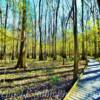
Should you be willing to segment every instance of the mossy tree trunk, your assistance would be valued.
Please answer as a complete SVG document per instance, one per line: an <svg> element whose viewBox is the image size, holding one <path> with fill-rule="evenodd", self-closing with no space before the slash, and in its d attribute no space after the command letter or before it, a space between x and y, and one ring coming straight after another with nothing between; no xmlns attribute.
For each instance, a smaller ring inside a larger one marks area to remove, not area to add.
<svg viewBox="0 0 100 100"><path fill-rule="evenodd" d="M22 20L22 24L21 37L20 46L20 50L18 60L16 67L17 68L25 68L26 66L26 51L25 47L26 39L25 33L26 21L26 0L23 0L23 10L22 8L23 13Z"/></svg>

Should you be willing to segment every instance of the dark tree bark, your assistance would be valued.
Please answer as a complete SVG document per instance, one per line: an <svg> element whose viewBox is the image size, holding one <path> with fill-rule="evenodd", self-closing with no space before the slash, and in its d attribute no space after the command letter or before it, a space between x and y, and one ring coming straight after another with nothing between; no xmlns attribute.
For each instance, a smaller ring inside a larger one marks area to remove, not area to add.
<svg viewBox="0 0 100 100"><path fill-rule="evenodd" d="M99 8L99 14L100 12L100 0L97 0L97 1Z"/></svg>
<svg viewBox="0 0 100 100"><path fill-rule="evenodd" d="M42 24L41 25L42 17L41 12L42 14L41 9L41 0L39 0L39 28L40 38L40 42L39 46L40 44L39 55L39 60L43 60L42 45L42 32L41 28Z"/></svg>
<svg viewBox="0 0 100 100"><path fill-rule="evenodd" d="M1 32L1 43L0 54L0 58L2 61L3 57L3 43L2 38L3 40L2 31L2 11L0 7L0 19L1 29L0 34Z"/></svg>
<svg viewBox="0 0 100 100"><path fill-rule="evenodd" d="M48 50L48 56L51 57L52 53L52 39L51 41L52 37L52 15L50 9L49 10L49 14L48 18L49 16L48 25L48 34L49 34L47 39L48 47L49 45Z"/></svg>
<svg viewBox="0 0 100 100"><path fill-rule="evenodd" d="M89 11L88 9L87 11L87 15L86 24L86 45L85 43L86 47L86 58L87 60L88 52L88 43L87 32L87 28L88 24L87 23L88 23Z"/></svg>
<svg viewBox="0 0 100 100"><path fill-rule="evenodd" d="M54 11L55 17L53 28L53 60L56 60L57 58L56 45L56 40L57 30L58 18L58 14L60 2L60 0L57 1L57 7L55 11L54 9L55 13Z"/></svg>
<svg viewBox="0 0 100 100"><path fill-rule="evenodd" d="M61 54L63 61L63 66L64 64L64 60L66 57L66 34L64 28L64 14L61 22L62 34L62 49Z"/></svg>
<svg viewBox="0 0 100 100"><path fill-rule="evenodd" d="M73 27L74 41L74 72L73 77L75 81L77 79L78 69L78 46L77 33L78 35L77 30L77 5L76 0L73 0L74 4L73 11Z"/></svg>
<svg viewBox="0 0 100 100"><path fill-rule="evenodd" d="M81 0L82 4L82 60L85 60L86 59L85 50L84 35L84 0Z"/></svg>
<svg viewBox="0 0 100 100"><path fill-rule="evenodd" d="M45 18L45 44L44 57L45 61L47 58L47 49L46 51L47 47L46 49L47 41L46 39L47 35L47 22L46 24L47 18L47 9L46 7Z"/></svg>

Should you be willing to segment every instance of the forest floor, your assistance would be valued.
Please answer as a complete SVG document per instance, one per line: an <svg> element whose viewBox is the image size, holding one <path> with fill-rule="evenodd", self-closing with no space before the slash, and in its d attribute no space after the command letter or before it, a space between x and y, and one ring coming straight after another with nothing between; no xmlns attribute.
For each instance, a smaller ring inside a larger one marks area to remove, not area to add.
<svg viewBox="0 0 100 100"><path fill-rule="evenodd" d="M73 75L73 61L70 60L65 63L63 66L61 61L34 61L30 59L28 59L27 62L28 62L27 65L28 66L26 70L22 69L14 69L14 67L16 64L16 60L12 61L6 61L6 63L5 65L5 61L1 61L0 64L0 100L8 99L9 98L15 100L31 100L29 99L36 100L61 100L66 94L72 85ZM85 61L79 61L79 66L80 74L85 65Z"/></svg>

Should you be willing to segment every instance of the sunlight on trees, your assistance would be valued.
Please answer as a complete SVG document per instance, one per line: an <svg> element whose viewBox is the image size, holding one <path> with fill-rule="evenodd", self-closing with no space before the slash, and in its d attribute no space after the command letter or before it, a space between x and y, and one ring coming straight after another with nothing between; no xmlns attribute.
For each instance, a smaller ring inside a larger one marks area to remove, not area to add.
<svg viewBox="0 0 100 100"><path fill-rule="evenodd" d="M93 57L96 59L100 57L100 1L98 0L43 0L1 0L0 3L0 65L1 71L0 73L2 73L2 68L4 72L7 70L9 74L11 72L13 73L19 71L18 74L22 71L26 71L26 73L30 75L30 78L32 78L32 74L36 72L33 70L36 65L39 70L40 70L39 67L43 66L43 69L36 73L45 74L44 76L44 80L48 80L51 82L56 84L60 79L60 75L57 74L63 72L59 72L60 68L58 67L60 66L66 70L66 68L70 69L69 65L70 66L74 69L72 69L72 76L69 75L73 82L72 83L76 81L80 73L80 62L84 62L86 65L86 61L87 63L89 57ZM9 66L13 67L9 72ZM49 66L51 69L48 71ZM51 76L53 75L52 72L56 76ZM55 66L57 66L57 69L55 69ZM41 81L44 81L41 79L40 77ZM64 73L68 74L67 72ZM34 72L30 73L32 71ZM25 76L28 77L28 75Z"/></svg>

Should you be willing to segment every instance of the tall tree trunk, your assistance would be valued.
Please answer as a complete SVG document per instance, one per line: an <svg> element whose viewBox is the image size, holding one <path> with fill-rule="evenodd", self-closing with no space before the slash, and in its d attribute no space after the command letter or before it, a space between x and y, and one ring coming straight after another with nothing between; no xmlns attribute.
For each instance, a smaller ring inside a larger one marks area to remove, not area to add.
<svg viewBox="0 0 100 100"><path fill-rule="evenodd" d="M1 40L1 45L0 54L0 58L2 61L3 57L3 42L2 38L3 40L2 31L2 11L0 7L0 18L1 30L0 31L1 35L1 39L0 42Z"/></svg>
<svg viewBox="0 0 100 100"><path fill-rule="evenodd" d="M34 38L34 40L32 40L32 58L36 59L36 41L37 43L36 38L36 25L37 27L36 20L36 8L35 1L33 0L34 10L35 23L34 24L35 24L34 28L35 32L34 36L32 33L32 38ZM31 24L33 25L33 23ZM33 28L33 27L32 26L32 28Z"/></svg>
<svg viewBox="0 0 100 100"><path fill-rule="evenodd" d="M97 55L97 39L96 32L94 32L94 56L96 59ZM95 29L95 5L96 7L95 2L94 0L93 10L92 15L93 13L93 26Z"/></svg>
<svg viewBox="0 0 100 100"><path fill-rule="evenodd" d="M54 33L53 37L54 41L53 39L54 43L54 50L53 53L54 51L53 56L53 60L56 60L57 58L56 45L56 40L57 30L58 18L58 14L60 2L60 0L57 1L57 6L55 16L55 21L53 35Z"/></svg>
<svg viewBox="0 0 100 100"><path fill-rule="evenodd" d="M6 33L7 25L8 13L8 0L6 6L6 10L5 23L5 27L4 40L4 46L3 57L5 57L5 61L6 59Z"/></svg>
<svg viewBox="0 0 100 100"><path fill-rule="evenodd" d="M99 14L100 12L100 0L97 0L98 5L99 9Z"/></svg>
<svg viewBox="0 0 100 100"><path fill-rule="evenodd" d="M63 12L63 16L61 22L62 35L62 52L63 64L64 66L64 58L66 58L66 36L65 27L64 20L65 22L64 17L64 8L62 6Z"/></svg>
<svg viewBox="0 0 100 100"><path fill-rule="evenodd" d="M20 27L21 21L20 14L21 16L21 11L19 11L19 14L18 23L17 36L18 40L20 37L20 30L21 32ZM20 42L21 41L17 40L16 47L16 58L18 58L19 52L19 46Z"/></svg>
<svg viewBox="0 0 100 100"><path fill-rule="evenodd" d="M82 60L85 60L86 59L85 50L84 35L84 0L81 0L82 4Z"/></svg>
<svg viewBox="0 0 100 100"><path fill-rule="evenodd" d="M85 43L86 47L86 58L87 60L88 52L88 44L87 31L87 26L88 26L87 22L88 22L89 10L87 10L87 14L86 25L86 45Z"/></svg>
<svg viewBox="0 0 100 100"><path fill-rule="evenodd" d="M15 20L16 16L15 13L16 15L15 8L15 2L13 0L13 42L12 40L13 44L12 51L12 55L11 59L14 60L15 55L14 44L14 40L15 28L15 22L16 18Z"/></svg>
<svg viewBox="0 0 100 100"><path fill-rule="evenodd" d="M46 49L47 39L46 41L47 33L47 25L46 27L47 22L46 24L47 18L47 10L46 8L45 17L45 44L44 57L46 61L47 57L47 49L46 51L47 47Z"/></svg>
<svg viewBox="0 0 100 100"><path fill-rule="evenodd" d="M100 30L99 32L100 28L100 23L99 18L99 14L97 14L97 21L98 33L98 40L97 38L98 42L98 57L100 57L100 37L99 39L100 35Z"/></svg>
<svg viewBox="0 0 100 100"><path fill-rule="evenodd" d="M23 9L21 10L23 10L22 23L21 37L20 46L20 54L19 55L17 64L15 68L25 68L26 66L26 53L25 46L26 38L25 34L26 20L26 0L23 0Z"/></svg>
<svg viewBox="0 0 100 100"><path fill-rule="evenodd" d="M41 11L41 0L39 0L39 27L40 39L40 43L39 56L39 60L43 60L42 45L42 32L41 28L42 24L41 25L42 20L41 16L42 18Z"/></svg>
<svg viewBox="0 0 100 100"><path fill-rule="evenodd" d="M77 5L76 0L73 0L74 2L73 15L74 20L73 21L73 26L74 30L73 28L74 40L74 77L73 75L75 81L77 79L78 69L78 46L77 33L78 35L77 30Z"/></svg>

